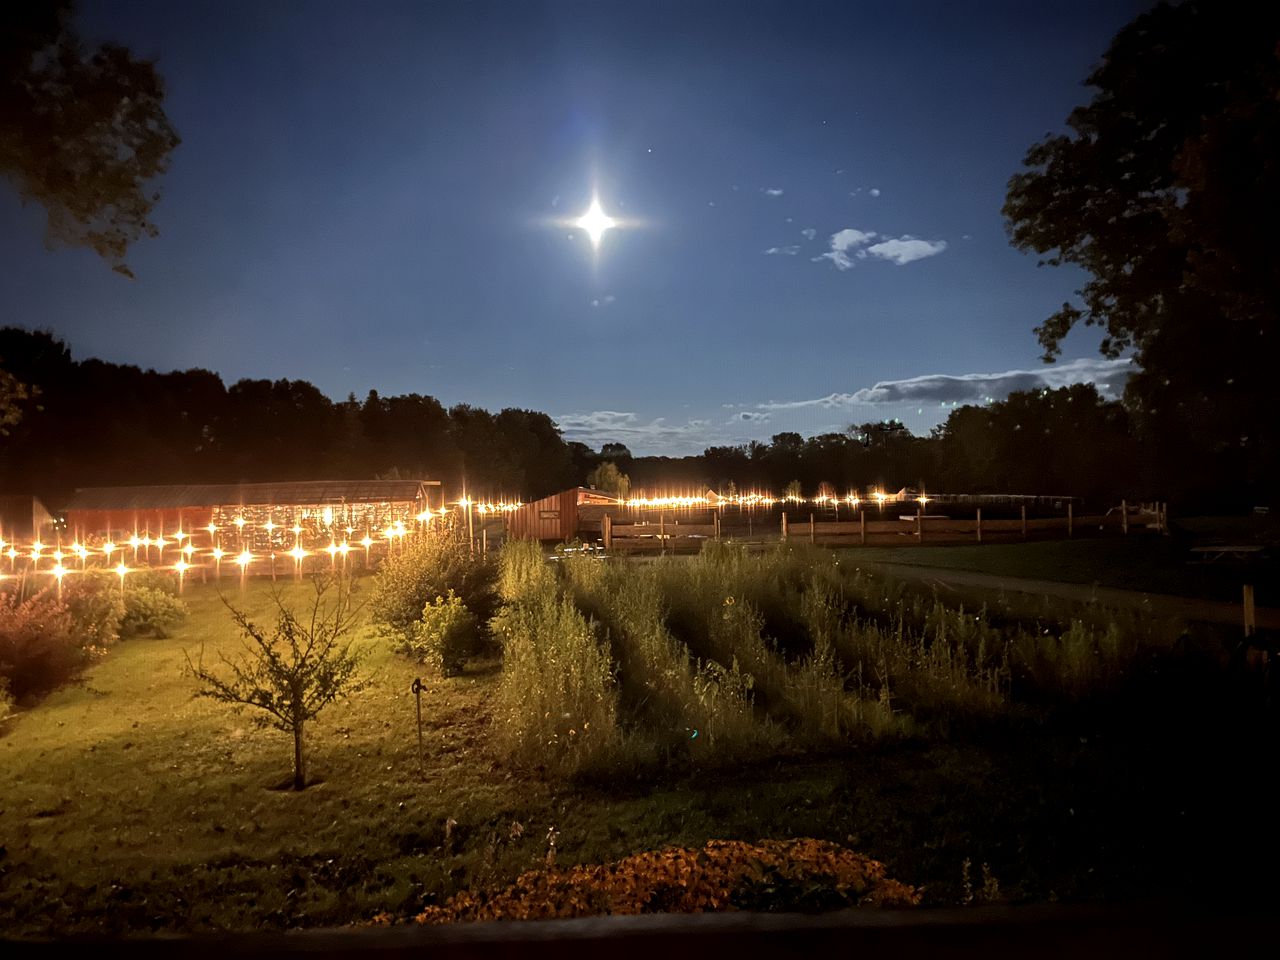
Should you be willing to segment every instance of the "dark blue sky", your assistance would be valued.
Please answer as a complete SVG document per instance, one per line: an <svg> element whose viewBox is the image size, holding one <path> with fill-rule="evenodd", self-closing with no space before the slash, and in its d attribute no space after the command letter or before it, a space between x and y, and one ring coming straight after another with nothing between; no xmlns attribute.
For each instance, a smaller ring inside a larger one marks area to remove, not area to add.
<svg viewBox="0 0 1280 960"><path fill-rule="evenodd" d="M307 378L332 396L413 391L492 408L517 405L552 413L572 439L627 441L636 452L689 452L793 429L806 434L894 416L924 431L952 404L1042 382L1033 327L1079 284L1069 271L1043 269L1008 246L999 213L1006 183L1026 150L1089 95L1080 83L1139 3L463 3L194 3L82 1L82 30L157 58L168 85L167 111L182 137L155 216L162 233L129 255L138 280L124 281L86 251L42 249L42 212L0 193L0 299L9 322L55 330L75 353L164 369L200 366L238 377ZM1122 375L1096 359L1096 334L1070 337L1058 380L1101 378L1114 389ZM554 224L585 210L595 184L607 213L643 223L607 233L596 256L582 232Z"/></svg>

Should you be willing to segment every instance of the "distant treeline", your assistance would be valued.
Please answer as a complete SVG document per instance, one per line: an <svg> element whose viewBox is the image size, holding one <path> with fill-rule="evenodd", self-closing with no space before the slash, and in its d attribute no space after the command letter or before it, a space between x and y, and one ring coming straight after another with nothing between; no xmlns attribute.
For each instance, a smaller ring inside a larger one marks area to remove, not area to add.
<svg viewBox="0 0 1280 960"><path fill-rule="evenodd" d="M478 496L534 498L584 482L588 473L606 459L630 477L632 492L762 490L780 494L797 481L804 495L880 489L895 491L905 486L941 492L1071 494L1097 505L1126 496L1173 498L1196 491L1198 472L1190 465L1176 476L1157 467L1165 459L1148 455L1121 403L1103 399L1091 385L1012 394L1004 402L958 408L927 437L916 437L898 421L852 425L848 431L805 438L795 433L777 433L770 442L708 448L702 455L679 458L633 456L622 444L608 443L599 451L564 439L547 414L514 408L494 413L466 405L447 408L430 396L414 394L333 401L305 380L241 380L229 386L205 369L163 373L91 359L74 361L67 346L49 333L0 328L0 367L34 394L20 402L20 418L0 440L0 492L36 493L53 505L77 486L103 485L415 477L441 479L453 496L465 487Z"/></svg>

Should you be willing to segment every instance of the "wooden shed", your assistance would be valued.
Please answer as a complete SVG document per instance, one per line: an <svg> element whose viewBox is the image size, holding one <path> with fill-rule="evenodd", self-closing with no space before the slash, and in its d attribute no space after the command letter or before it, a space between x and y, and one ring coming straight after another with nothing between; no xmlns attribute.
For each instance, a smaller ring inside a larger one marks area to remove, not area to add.
<svg viewBox="0 0 1280 960"><path fill-rule="evenodd" d="M513 538L533 539L547 541L567 541L583 535L600 535L598 520L593 526L589 520L583 529L583 508L616 505L617 500L608 494L591 488L575 487L524 505L507 517L507 536Z"/></svg>

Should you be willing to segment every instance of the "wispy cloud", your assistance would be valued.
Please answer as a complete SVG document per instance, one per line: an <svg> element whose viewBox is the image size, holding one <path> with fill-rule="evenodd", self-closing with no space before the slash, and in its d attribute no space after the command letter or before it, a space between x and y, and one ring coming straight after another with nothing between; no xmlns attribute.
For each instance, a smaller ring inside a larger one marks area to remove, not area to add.
<svg viewBox="0 0 1280 960"><path fill-rule="evenodd" d="M648 449L656 447L687 446L692 442L697 443L706 433L711 421L704 419L690 420L683 424L669 423L664 417L644 421L634 412L602 410L588 413L562 415L555 419L566 440L581 442L593 447L612 442L620 442L636 449Z"/></svg>
<svg viewBox="0 0 1280 960"><path fill-rule="evenodd" d="M742 423L767 423L771 418L771 414L764 412L741 411L731 416L727 423L733 424Z"/></svg>
<svg viewBox="0 0 1280 960"><path fill-rule="evenodd" d="M769 197L779 197L783 195L784 191L782 188L771 187L767 188L762 188L762 192Z"/></svg>
<svg viewBox="0 0 1280 960"><path fill-rule="evenodd" d="M764 252L765 255L778 255L795 256L799 251L799 245L787 245L785 246L777 246L768 248Z"/></svg>
<svg viewBox="0 0 1280 960"><path fill-rule="evenodd" d="M948 248L945 241L926 241L905 235L899 238L887 239L866 248L865 254L890 261L900 266L915 261L940 254Z"/></svg>
<svg viewBox="0 0 1280 960"><path fill-rule="evenodd" d="M1118 398L1133 368L1130 359L1101 359L1083 358L1030 370L1013 370L997 373L950 375L937 374L880 382L852 393L833 393L821 398L758 404L757 409L773 411L813 408L841 408L915 403L955 405L1003 400L1011 392L1044 389L1053 389L1079 383L1094 383L1105 398Z"/></svg>
<svg viewBox="0 0 1280 960"><path fill-rule="evenodd" d="M881 196L881 189L873 187L868 191L871 197L876 197Z"/></svg>
<svg viewBox="0 0 1280 960"><path fill-rule="evenodd" d="M616 298L614 295L607 295L603 297L592 299L590 302L592 307L596 307L607 306L615 302Z"/></svg>
<svg viewBox="0 0 1280 960"><path fill-rule="evenodd" d="M815 239L818 231L814 228L807 228L801 231L801 235L805 237L806 239L811 241Z"/></svg>
<svg viewBox="0 0 1280 960"><path fill-rule="evenodd" d="M868 243L878 235L874 232L862 231L853 228L845 228L830 236L830 251L812 259L815 263L828 258L841 271L847 270L855 266L852 256L860 247Z"/></svg>

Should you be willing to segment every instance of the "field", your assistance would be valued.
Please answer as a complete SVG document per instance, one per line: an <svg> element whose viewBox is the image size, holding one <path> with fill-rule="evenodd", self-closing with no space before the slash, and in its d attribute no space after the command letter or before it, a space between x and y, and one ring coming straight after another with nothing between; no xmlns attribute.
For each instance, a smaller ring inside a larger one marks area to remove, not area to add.
<svg viewBox="0 0 1280 960"><path fill-rule="evenodd" d="M501 581L506 658L474 657L460 677L424 676L425 761L419 765L410 682L425 671L361 625L368 685L324 714L310 732L311 774L321 782L300 793L286 790L291 758L289 739L194 693L185 657L240 649L227 610L209 587L188 589L189 617L171 638L122 641L81 679L7 721L0 730L0 927L9 934L280 928L364 922L383 912L403 918L462 889L491 887L545 862L598 863L670 844L697 846L710 839L813 837L838 842L884 862L891 877L922 887L926 904L1186 897L1232 901L1275 894L1266 769L1274 729L1261 678L1230 659L1220 636L1120 618L1070 626L1003 619L999 610L943 608L930 597L895 591L826 551L795 550L752 559L729 548L699 558L631 567L581 559L557 569L529 556L508 558ZM266 584L229 598L264 621L273 611ZM285 602L301 605L310 587L288 585Z"/></svg>
<svg viewBox="0 0 1280 960"><path fill-rule="evenodd" d="M1273 559L1242 563L1222 562L1214 564L1193 563L1188 547L1189 537L1171 537L1143 536L1124 538L1057 540L1022 543L948 546L847 548L851 559L861 564L898 563L1114 588L1176 596L1239 602L1242 582L1254 583L1259 605L1280 605L1280 570Z"/></svg>

